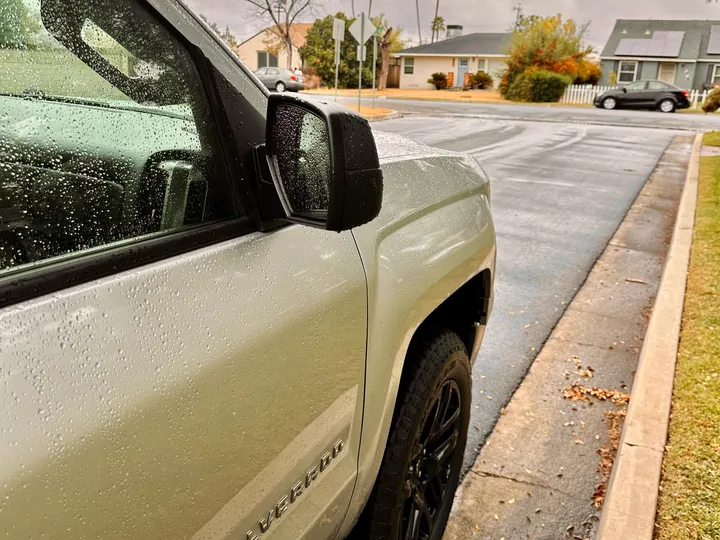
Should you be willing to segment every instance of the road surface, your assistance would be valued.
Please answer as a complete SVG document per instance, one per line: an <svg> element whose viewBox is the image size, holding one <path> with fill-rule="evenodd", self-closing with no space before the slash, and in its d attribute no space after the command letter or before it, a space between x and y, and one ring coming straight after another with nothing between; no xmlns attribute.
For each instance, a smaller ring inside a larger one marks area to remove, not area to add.
<svg viewBox="0 0 720 540"><path fill-rule="evenodd" d="M470 153L478 158L492 179L492 204L497 230L498 258L495 307L474 371L473 412L464 466L470 466L506 404L521 381L567 305L584 281L590 269L615 231L665 149L678 131L550 122L414 116L375 124L374 129L402 134L434 146Z"/></svg>
<svg viewBox="0 0 720 540"><path fill-rule="evenodd" d="M570 107L554 105L528 104L505 104L446 102L376 99L375 106L411 114L432 115L456 115L487 120L510 121L521 120L543 122L610 124L631 127L639 127L699 130L720 130L720 113L710 115L682 112L667 114L654 111L628 110L618 110L610 111L586 107ZM357 99L340 97L338 101L345 104L357 105ZM371 106L371 99L363 97L362 106ZM321 96L325 99L332 99L332 96Z"/></svg>

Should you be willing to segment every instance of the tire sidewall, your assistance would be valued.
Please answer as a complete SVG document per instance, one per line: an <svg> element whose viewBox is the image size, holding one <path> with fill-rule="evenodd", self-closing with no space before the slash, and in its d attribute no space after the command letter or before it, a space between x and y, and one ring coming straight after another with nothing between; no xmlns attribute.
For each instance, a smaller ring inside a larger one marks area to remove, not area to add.
<svg viewBox="0 0 720 540"><path fill-rule="evenodd" d="M617 107L617 101L614 97L608 97L604 99L602 103L602 107L606 110L615 110ZM614 105L612 107L608 107L607 104L612 101Z"/></svg>
<svg viewBox="0 0 720 540"><path fill-rule="evenodd" d="M402 458L404 463L410 464L413 449L420 439L423 424L429 412L435 396L446 380L453 379L457 383L460 394L461 404L459 434L456 448L452 464L452 473L447 486L447 492L454 493L459 483L466 442L471 410L472 390L470 366L467 354L464 349L450 354L440 370L432 379L423 398L424 402L422 413L416 416L409 431L412 435L404 445L405 452ZM436 526L430 540L441 540L452 505L453 497L446 497L436 519L441 526ZM399 505L391 538L399 539L402 530L401 515L401 510L404 500L398 496ZM401 484L398 489L402 488Z"/></svg>
<svg viewBox="0 0 720 540"><path fill-rule="evenodd" d="M658 107L661 112L666 113L671 113L675 112L676 108L676 105L674 101L670 99L664 99L659 103ZM662 109L663 103L667 103L665 102L669 102L673 105L671 109L666 111Z"/></svg>

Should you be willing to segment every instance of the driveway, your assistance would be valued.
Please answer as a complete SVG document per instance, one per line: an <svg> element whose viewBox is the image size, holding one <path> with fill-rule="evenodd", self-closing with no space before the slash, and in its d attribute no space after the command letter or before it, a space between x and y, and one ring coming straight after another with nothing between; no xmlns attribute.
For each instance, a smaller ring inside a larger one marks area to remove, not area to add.
<svg viewBox="0 0 720 540"><path fill-rule="evenodd" d="M408 117L377 124L375 129L402 134L433 146L467 152L477 157L492 178L492 204L497 227L498 255L495 307L483 345L474 368L473 413L464 466L470 466L505 406L524 377L546 339L615 231L676 131L661 129L646 129L550 122L444 117ZM683 122L679 114L673 117L656 114L652 118L665 122ZM557 109L549 113L541 109L536 114L558 114ZM382 103L393 109L396 104Z"/></svg>
<svg viewBox="0 0 720 540"><path fill-rule="evenodd" d="M489 120L524 120L529 121L609 124L633 127L641 127L698 130L720 130L720 113L709 115L680 112L673 114L665 114L653 111L625 110L606 111L599 109L583 107L567 107L555 105L539 105L443 102L382 99L375 99L375 106L411 114L430 115L457 115ZM357 99L340 97L338 101L345 104L357 105ZM371 99L363 97L362 106L371 106ZM326 99L332 99L332 96L322 96Z"/></svg>

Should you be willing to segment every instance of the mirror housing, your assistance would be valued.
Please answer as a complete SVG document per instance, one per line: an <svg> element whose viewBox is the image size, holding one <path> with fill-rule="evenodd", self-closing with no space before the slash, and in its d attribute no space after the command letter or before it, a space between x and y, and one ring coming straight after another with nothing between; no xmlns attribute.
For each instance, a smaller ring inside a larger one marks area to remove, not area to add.
<svg viewBox="0 0 720 540"><path fill-rule="evenodd" d="M313 100L283 93L270 95L268 103L266 137L267 160L272 178L288 220L293 222L339 232L351 229L369 222L379 214L382 203L383 178L374 137L367 119L340 105L323 100Z"/></svg>
<svg viewBox="0 0 720 540"><path fill-rule="evenodd" d="M623 87L622 90L623 93L627 93L627 87Z"/></svg>

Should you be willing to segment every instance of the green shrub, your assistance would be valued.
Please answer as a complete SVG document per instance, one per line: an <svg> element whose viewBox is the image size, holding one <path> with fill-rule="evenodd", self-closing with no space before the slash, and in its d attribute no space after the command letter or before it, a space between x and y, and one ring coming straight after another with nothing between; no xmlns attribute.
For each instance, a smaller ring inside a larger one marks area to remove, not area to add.
<svg viewBox="0 0 720 540"><path fill-rule="evenodd" d="M530 79L525 73L521 73L520 75L516 76L512 82L512 83L500 87L501 94L504 98L513 101L520 101L527 102L532 101L532 89Z"/></svg>
<svg viewBox="0 0 720 540"><path fill-rule="evenodd" d="M447 75L444 73L437 72L439 73L434 73L431 77L427 82L434 85L438 90L443 89L447 87Z"/></svg>
<svg viewBox="0 0 720 540"><path fill-rule="evenodd" d="M476 74L471 76L471 84L476 85L481 89L494 86L494 82L493 78L487 73L481 70L476 73Z"/></svg>
<svg viewBox="0 0 720 540"><path fill-rule="evenodd" d="M567 88L572 82L572 77L544 70L537 70L529 73L528 78L530 83L532 100L534 102L558 102L563 96Z"/></svg>
<svg viewBox="0 0 720 540"><path fill-rule="evenodd" d="M539 102L556 102L560 100L568 86L572 81L571 76L563 75L545 70L534 69L530 68L514 78L514 80L503 89L501 87L501 92L505 98L514 101Z"/></svg>
<svg viewBox="0 0 720 540"><path fill-rule="evenodd" d="M714 88L708 95L706 99L702 105L702 110L706 113L713 113L720 109L720 88Z"/></svg>

